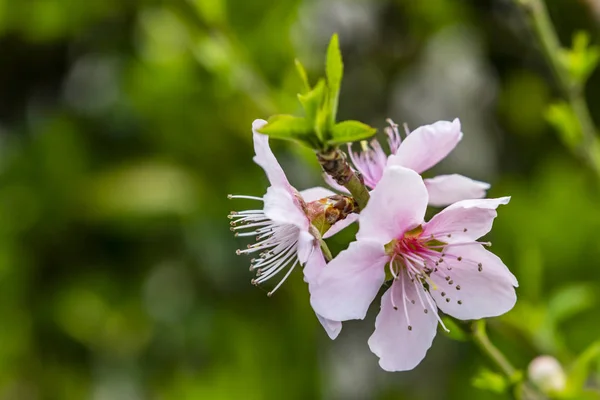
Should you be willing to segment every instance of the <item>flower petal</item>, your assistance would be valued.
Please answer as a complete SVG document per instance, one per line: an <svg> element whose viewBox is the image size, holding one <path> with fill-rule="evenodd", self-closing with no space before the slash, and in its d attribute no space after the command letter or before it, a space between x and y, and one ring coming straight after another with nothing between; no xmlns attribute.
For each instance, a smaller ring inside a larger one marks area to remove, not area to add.
<svg viewBox="0 0 600 400"><path fill-rule="evenodd" d="M324 239L329 238L336 234L350 225L359 219L359 214L353 213L348 215L345 219L338 221L332 225L329 229L323 236Z"/></svg>
<svg viewBox="0 0 600 400"><path fill-rule="evenodd" d="M317 247L315 243L315 238L308 232L303 230L299 232L297 253L299 262L304 265L308 260L313 251Z"/></svg>
<svg viewBox="0 0 600 400"><path fill-rule="evenodd" d="M497 216L496 208L500 205L508 204L510 197L504 197L493 199L476 199L459 201L449 206L437 214L428 222L424 226L423 235L426 236L442 237L442 240L447 243L456 243L475 240L486 234L491 230L494 218Z"/></svg>
<svg viewBox="0 0 600 400"><path fill-rule="evenodd" d="M420 174L435 165L450 153L462 138L461 125L459 120L455 119L453 122L445 121L439 121L431 125L421 126L408 135L406 139L400 145L396 153L388 158L388 166L396 165L406 167L414 170Z"/></svg>
<svg viewBox="0 0 600 400"><path fill-rule="evenodd" d="M318 314L316 314L319 321L325 330L329 337L329 338L333 340L337 338L337 337L341 331L342 327L342 322L330 320L323 317Z"/></svg>
<svg viewBox="0 0 600 400"><path fill-rule="evenodd" d="M406 314L404 310L402 283L398 280L394 280L391 288L381 298L381 309L376 319L374 332L368 341L371 351L380 358L379 363L382 369L389 371L403 371L410 370L417 366L425 356L427 351L431 346L437 330L436 308L425 313L416 290L424 301L426 295L421 287L410 283L405 285L406 305ZM411 281L405 274L405 281ZM410 301L414 299L414 304Z"/></svg>
<svg viewBox="0 0 600 400"><path fill-rule="evenodd" d="M264 126L268 121L258 119L252 122L254 147L255 151L254 162L263 168L271 185L276 186L282 186L288 188L290 185L284 172L270 148L268 136L257 132L257 130Z"/></svg>
<svg viewBox="0 0 600 400"><path fill-rule="evenodd" d="M322 252L320 246L314 246L311 251L303 267L304 279L305 282L309 283L309 292L311 288L311 284L316 284L317 279L320 274L324 269L326 265L325 259Z"/></svg>
<svg viewBox="0 0 600 400"><path fill-rule="evenodd" d="M331 196L337 194L328 189L321 187L314 187L300 191L300 194L304 200L307 203Z"/></svg>
<svg viewBox="0 0 600 400"><path fill-rule="evenodd" d="M289 190L283 187L271 186L267 189L267 193L263 196L264 206L264 213L269 219L282 224L291 224L296 226L302 230L308 232L309 222L308 218L301 209L298 202Z"/></svg>
<svg viewBox="0 0 600 400"><path fill-rule="evenodd" d="M415 171L401 167L387 167L381 180L371 194L370 200L365 208L361 213L359 219L360 227L357 236L358 240L366 239L375 241L382 244L387 244L393 239L398 238L406 231L414 228L423 222L428 200L427 191L422 179Z"/></svg>
<svg viewBox="0 0 600 400"><path fill-rule="evenodd" d="M429 205L436 207L442 207L466 199L476 199L485 197L487 191L490 187L489 183L473 180L460 174L453 174L449 175L442 175L429 179L424 180L429 196Z"/></svg>
<svg viewBox="0 0 600 400"><path fill-rule="evenodd" d="M438 267L438 272L431 274L431 278L437 287L430 291L438 306L445 313L459 319L477 319L501 315L512 309L516 301L516 295L514 287L519 285L517 280L504 264L499 257L486 250L480 245L449 248L445 251L445 262ZM457 261L457 257L461 257L461 261ZM448 275L450 279L445 278L444 275ZM446 269L449 265L451 270Z"/></svg>
<svg viewBox="0 0 600 400"><path fill-rule="evenodd" d="M340 321L355 319L363 319L366 315L369 306L377 294L385 278L384 266L390 258L385 254L382 244L366 241L357 241L350 244L349 248L339 253L324 269L317 279L317 284L311 288L311 303L315 311L322 316L329 319Z"/></svg>

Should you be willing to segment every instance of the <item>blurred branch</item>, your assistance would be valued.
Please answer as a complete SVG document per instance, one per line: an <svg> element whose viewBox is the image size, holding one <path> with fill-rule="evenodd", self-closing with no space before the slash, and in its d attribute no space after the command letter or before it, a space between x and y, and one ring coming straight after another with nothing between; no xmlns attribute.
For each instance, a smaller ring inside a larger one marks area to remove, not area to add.
<svg viewBox="0 0 600 400"><path fill-rule="evenodd" d="M541 400L546 398L537 392L525 382L518 384L521 379L521 374L510 362L504 355L490 340L486 332L484 320L478 320L473 322L471 326L472 330L472 340L479 348L507 377L511 384L516 385L515 394L516 398L528 400Z"/></svg>
<svg viewBox="0 0 600 400"><path fill-rule="evenodd" d="M560 88L571 107L580 125L582 138L576 150L594 170L596 173L600 174L600 158L597 153L600 144L596 135L597 130L589 111L584 94L584 85L571 79L567 66L558 58L563 51L555 29L550 18L544 0L513 0L517 6L521 8L528 17L531 25L542 49L545 59L550 66L556 78Z"/></svg>

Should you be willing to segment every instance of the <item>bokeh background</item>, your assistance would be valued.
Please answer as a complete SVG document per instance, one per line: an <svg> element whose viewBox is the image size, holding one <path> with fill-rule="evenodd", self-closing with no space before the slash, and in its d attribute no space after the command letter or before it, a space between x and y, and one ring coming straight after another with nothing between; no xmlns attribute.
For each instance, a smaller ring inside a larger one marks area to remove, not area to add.
<svg viewBox="0 0 600 400"><path fill-rule="evenodd" d="M373 328L377 303L366 321L346 323L338 340L330 341L314 317L300 270L271 298L250 284L249 260L234 253L247 243L232 236L226 216L230 210L252 207L247 200L226 200L227 193L262 195L268 183L261 169L252 163L251 121L277 113L301 113L295 96L302 86L292 63L296 56L306 65L313 83L322 74L326 45L333 31L339 33L345 64L339 119L358 119L381 129L387 116L412 128L441 119L461 118L465 137L459 147L431 174L457 172L493 183L490 196L513 195L511 203L501 209L492 235L493 247L520 280L518 305L509 314L489 322L490 336L521 370L538 354L551 354L567 365L600 336L600 195L598 178L566 148L545 119L549 105L561 96L521 13L507 0L364 1L360 0L0 0L0 399L82 399L105 400L170 399L501 399L507 397L472 386L473 377L490 366L471 343L454 341L440 333L424 362L411 373L383 373L365 343ZM596 0L549 0L549 10L565 45L577 29L587 30L596 42L600 24L600 3ZM296 188L322 184L314 154L293 144L273 141L273 148ZM593 74L586 93L594 118L600 121L600 73ZM334 252L344 248L353 235L349 230L330 241Z"/></svg>

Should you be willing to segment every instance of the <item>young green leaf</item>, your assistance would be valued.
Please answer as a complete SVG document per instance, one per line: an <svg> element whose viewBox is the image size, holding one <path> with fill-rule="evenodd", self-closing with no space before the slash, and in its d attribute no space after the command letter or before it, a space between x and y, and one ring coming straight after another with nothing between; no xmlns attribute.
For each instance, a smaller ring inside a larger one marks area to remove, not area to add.
<svg viewBox="0 0 600 400"><path fill-rule="evenodd" d="M288 115L277 115L270 117L267 124L258 130L260 132L274 138L289 140L295 140L311 146L311 138L314 134L314 131L311 125L305 118Z"/></svg>
<svg viewBox="0 0 600 400"><path fill-rule="evenodd" d="M316 131L316 125L317 115L319 111L324 103L325 92L325 82L322 78L313 89L309 91L305 94L298 94L298 98L304 109L307 121L314 126Z"/></svg>
<svg viewBox="0 0 600 400"><path fill-rule="evenodd" d="M299 76L305 88L306 92L310 92L311 89L307 74L305 69L301 62L297 59L295 59L295 65Z"/></svg>
<svg viewBox="0 0 600 400"><path fill-rule="evenodd" d="M376 133L376 129L369 126L361 122L352 120L348 120L336 124L332 130L332 136L328 141L329 144L340 144L367 139Z"/></svg>
<svg viewBox="0 0 600 400"><path fill-rule="evenodd" d="M580 393L584 386L586 381L589 377L590 370L594 362L600 361L600 340L593 343L579 355L571 367L567 377L567 391L574 394Z"/></svg>
<svg viewBox="0 0 600 400"><path fill-rule="evenodd" d="M331 39L327 50L326 69L327 83L329 90L329 106L331 112L329 118L330 118L329 122L330 126L334 125L336 121L337 110L338 106L339 94L343 73L343 63L339 43L338 35L334 34Z"/></svg>

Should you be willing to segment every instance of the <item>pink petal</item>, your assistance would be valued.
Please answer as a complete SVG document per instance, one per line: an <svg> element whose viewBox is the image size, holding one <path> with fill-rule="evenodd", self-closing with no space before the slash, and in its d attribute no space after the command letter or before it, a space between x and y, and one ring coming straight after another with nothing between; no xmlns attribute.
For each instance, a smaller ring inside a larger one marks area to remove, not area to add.
<svg viewBox="0 0 600 400"><path fill-rule="evenodd" d="M267 193L263 196L264 206L264 213L269 219L282 224L289 224L297 226L301 230L308 232L309 222L308 218L304 213L292 193L283 187L275 186L271 186L267 189Z"/></svg>
<svg viewBox="0 0 600 400"><path fill-rule="evenodd" d="M438 237L446 243L457 243L476 240L486 234L491 230L494 218L497 216L496 208L500 205L508 204L510 197L504 197L495 199L476 199L460 201L449 206L437 214L428 222L424 226L423 235L428 236L432 235Z"/></svg>
<svg viewBox="0 0 600 400"><path fill-rule="evenodd" d="M328 189L321 187L314 187L300 191L300 194L305 202L310 202L314 201L331 196L337 194Z"/></svg>
<svg viewBox="0 0 600 400"><path fill-rule="evenodd" d="M366 207L360 214L359 220L360 226L357 236L358 240L367 239L383 244L387 244L393 239L400 237L405 231L415 228L423 222L428 200L427 191L422 179L415 171L401 167L388 167L384 172L382 179L371 193L370 199Z"/></svg>
<svg viewBox="0 0 600 400"><path fill-rule="evenodd" d="M442 175L429 179L424 180L429 196L429 205L436 207L446 206L455 202L467 199L476 199L485 197L487 190L491 187L488 183L477 181L458 174Z"/></svg>
<svg viewBox="0 0 600 400"><path fill-rule="evenodd" d="M311 292L311 303L315 312L328 319L339 321L354 319L363 319L366 315L369 306L377 294L385 278L384 266L390 258L385 253L382 244L366 241L351 242L348 249L343 251L328 264L318 278L316 286L310 288Z"/></svg>
<svg viewBox="0 0 600 400"><path fill-rule="evenodd" d="M316 314L319 321L325 330L329 337L329 338L333 340L337 338L337 337L341 331L342 327L342 322L330 320L323 317L318 314Z"/></svg>
<svg viewBox="0 0 600 400"><path fill-rule="evenodd" d="M305 230L299 231L297 255L299 262L304 265L308 261L309 257L316 247L318 247L315 242L315 238L311 234Z"/></svg>
<svg viewBox="0 0 600 400"><path fill-rule="evenodd" d="M257 132L257 130L264 126L268 121L257 119L252 124L254 145L255 151L254 162L263 168L271 185L276 186L291 187L284 172L270 148L268 136Z"/></svg>
<svg viewBox="0 0 600 400"><path fill-rule="evenodd" d="M322 251L319 246L315 246L304 266L303 270L304 274L304 279L309 285L309 292L313 289L315 281L324 269L326 265ZM328 335L332 340L336 338L340 332L342 327L342 322L330 320L316 314L316 316Z"/></svg>
<svg viewBox="0 0 600 400"><path fill-rule="evenodd" d="M421 126L408 135L406 139L402 142L397 152L388 158L388 166L396 165L406 167L414 170L420 174L435 165L450 153L462 138L460 120L456 119L452 122L446 121L439 121L431 125Z"/></svg>
<svg viewBox="0 0 600 400"><path fill-rule="evenodd" d="M395 280L389 290L381 297L381 309L376 319L374 332L368 341L371 351L380 358L379 363L382 369L389 371L404 371L413 369L422 361L431 345L436 334L437 322L436 316L437 310L429 308L426 314L417 294L417 289L424 303L426 295L422 288L409 283L410 279L405 274L405 293L408 299L406 303L406 312L405 314L402 292L402 285L400 280ZM406 316L407 314L410 321L411 330L408 329L409 323ZM392 305L392 296L395 301ZM410 300L414 300L414 304Z"/></svg>
<svg viewBox="0 0 600 400"><path fill-rule="evenodd" d="M316 284L318 277L324 269L326 265L325 259L323 255L322 251L320 247L315 245L309 255L303 267L304 279L305 282L309 283L309 292L311 288L311 284Z"/></svg>
<svg viewBox="0 0 600 400"><path fill-rule="evenodd" d="M479 244L445 249L446 255L443 259L447 261L438 267L438 273L431 274L431 278L437 288L430 291L438 306L443 312L456 318L466 320L497 316L505 313L513 307L516 301L516 294L514 288L518 283L514 276L497 256L486 250ZM450 277L449 281L442 275L442 271ZM479 271L478 263L481 263L481 271ZM447 270L447 266L451 266L451 270ZM461 261L456 260L460 255Z"/></svg>
<svg viewBox="0 0 600 400"><path fill-rule="evenodd" d="M349 215L344 219L339 221L332 225L329 229L323 236L324 239L329 238L336 234L350 225L359 219L359 214L353 213Z"/></svg>

